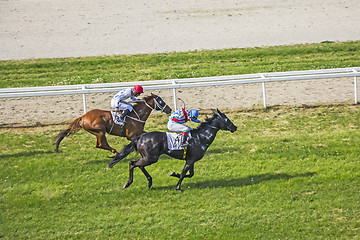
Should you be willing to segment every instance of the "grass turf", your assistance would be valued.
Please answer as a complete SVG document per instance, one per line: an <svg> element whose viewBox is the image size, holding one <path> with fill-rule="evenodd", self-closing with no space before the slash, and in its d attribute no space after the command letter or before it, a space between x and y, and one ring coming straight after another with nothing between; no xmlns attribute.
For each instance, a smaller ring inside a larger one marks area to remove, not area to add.
<svg viewBox="0 0 360 240"><path fill-rule="evenodd" d="M134 183L126 190L121 189L128 177L128 161L119 162L111 171L107 166L109 152L94 148L95 138L86 132L81 131L63 141L58 154L53 153L52 139L64 126L53 126L0 129L0 142L2 146L0 166L0 212L1 219L0 236L5 239L206 239L355 239L360 236L359 199L357 195L360 185L359 107L347 105L307 107L275 107L265 110L261 109L227 112L228 117L239 127L236 133L220 132L203 159L195 164L195 177L184 180L181 193L174 190L177 180L168 176L171 171L180 172L184 163L164 156L155 164L146 168L153 177L153 189L147 189L147 181L139 169L135 169ZM167 118L163 115L152 115L145 131L165 130ZM117 137L109 136L109 143L119 149L128 141ZM129 158L134 160L139 156L133 153Z"/></svg>

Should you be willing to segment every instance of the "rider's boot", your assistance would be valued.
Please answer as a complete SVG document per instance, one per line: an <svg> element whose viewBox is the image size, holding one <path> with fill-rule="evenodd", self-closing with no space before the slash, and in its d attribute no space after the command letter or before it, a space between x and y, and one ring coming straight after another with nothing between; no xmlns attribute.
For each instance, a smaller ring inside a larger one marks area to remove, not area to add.
<svg viewBox="0 0 360 240"><path fill-rule="evenodd" d="M188 146L187 137L187 131L183 131L185 132L182 132L182 140L181 147L185 147Z"/></svg>
<svg viewBox="0 0 360 240"><path fill-rule="evenodd" d="M131 112L127 109L123 111L121 115L121 121L125 121L125 116L129 113Z"/></svg>

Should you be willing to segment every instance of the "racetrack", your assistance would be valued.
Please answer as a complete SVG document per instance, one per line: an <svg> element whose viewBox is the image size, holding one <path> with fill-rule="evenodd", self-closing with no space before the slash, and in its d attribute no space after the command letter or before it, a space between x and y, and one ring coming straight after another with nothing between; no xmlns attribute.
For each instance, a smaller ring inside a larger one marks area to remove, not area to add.
<svg viewBox="0 0 360 240"><path fill-rule="evenodd" d="M72 57L103 55L185 51L199 49L211 49L234 48L332 41L360 40L360 31L354 31L360 24L358 9L358 1L352 0L341 2L333 0L323 0L319 1L303 0L226 1L216 2L208 0L195 1L158 1L149 3L145 0L135 1L118 1L114 0L90 1L81 0L71 3L71 8L66 1L54 0L29 2L25 0L17 1L0 1L0 60L12 59ZM0 124L24 122L65 121L77 117L83 113L81 94L71 96L41 97L14 99L0 99ZM284 104L306 104L351 101L353 97L352 79L308 81L286 83L272 83L267 85L267 99L269 105ZM199 89L183 89L178 92L178 96L185 100L188 108L208 109L214 107L221 109L247 107L262 104L261 85L246 85L242 86L215 87ZM96 95L88 95L88 110L95 108L108 109L112 93ZM153 91L163 97L166 102L173 106L172 91Z"/></svg>

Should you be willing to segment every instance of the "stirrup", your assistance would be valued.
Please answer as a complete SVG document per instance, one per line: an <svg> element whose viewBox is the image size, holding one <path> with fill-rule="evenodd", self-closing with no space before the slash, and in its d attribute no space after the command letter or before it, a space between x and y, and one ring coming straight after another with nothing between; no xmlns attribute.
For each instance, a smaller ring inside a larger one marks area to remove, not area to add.
<svg viewBox="0 0 360 240"><path fill-rule="evenodd" d="M183 148L188 146L189 144L187 140L188 140L188 136L187 135L185 141L182 142L180 146L183 147Z"/></svg>
<svg viewBox="0 0 360 240"><path fill-rule="evenodd" d="M125 122L126 116L131 112L128 110L123 110L121 113L121 117L120 118L122 122Z"/></svg>
<svg viewBox="0 0 360 240"><path fill-rule="evenodd" d="M118 123L118 125L123 126L124 126L126 122L125 121L125 117L122 116L122 113L117 113L116 118L116 119Z"/></svg>
<svg viewBox="0 0 360 240"><path fill-rule="evenodd" d="M188 146L190 144L187 142L182 144L180 144L182 145L180 146L184 148Z"/></svg>

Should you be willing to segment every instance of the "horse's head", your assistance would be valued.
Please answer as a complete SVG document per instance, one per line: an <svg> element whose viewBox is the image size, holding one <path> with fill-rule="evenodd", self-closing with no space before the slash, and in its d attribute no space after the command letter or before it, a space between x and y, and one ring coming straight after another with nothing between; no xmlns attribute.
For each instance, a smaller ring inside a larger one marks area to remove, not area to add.
<svg viewBox="0 0 360 240"><path fill-rule="evenodd" d="M156 95L155 95L151 93L151 95L154 101L154 109L158 111L165 112L166 114L170 114L172 110L163 100L160 96Z"/></svg>
<svg viewBox="0 0 360 240"><path fill-rule="evenodd" d="M217 108L217 111L213 113L217 115L219 120L218 121L218 127L222 130L224 130L232 132L232 133L236 131L237 129L237 128L231 121L224 113L221 113Z"/></svg>

